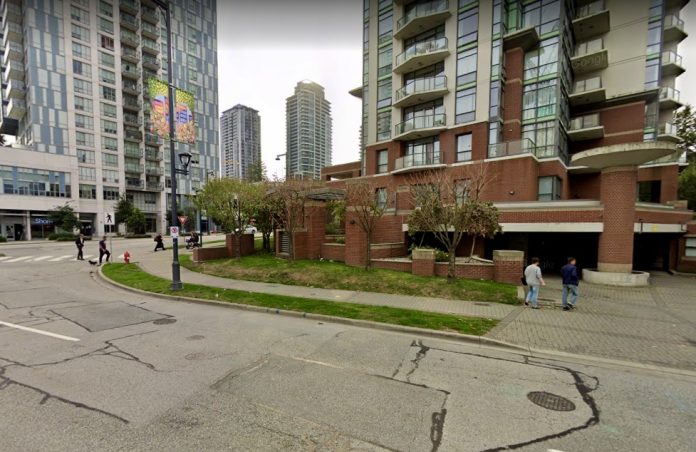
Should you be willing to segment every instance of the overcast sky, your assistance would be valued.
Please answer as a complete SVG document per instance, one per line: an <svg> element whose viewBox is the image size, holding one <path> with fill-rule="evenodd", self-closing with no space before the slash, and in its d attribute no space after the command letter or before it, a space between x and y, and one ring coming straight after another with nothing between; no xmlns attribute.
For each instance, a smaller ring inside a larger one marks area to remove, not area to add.
<svg viewBox="0 0 696 452"><path fill-rule="evenodd" d="M297 81L308 79L325 86L327 99L332 103L333 131L333 164L358 160L361 113L361 101L348 94L349 90L361 84L362 68L362 0L218 0L219 107L221 112L239 103L259 110L261 117L263 159L267 166L269 176L284 174L285 161L275 162L275 156L285 152L285 99L292 94ZM696 29L696 2L690 2L682 13L690 36L679 47L688 71L678 79L678 88L682 93L682 100L696 105Z"/></svg>

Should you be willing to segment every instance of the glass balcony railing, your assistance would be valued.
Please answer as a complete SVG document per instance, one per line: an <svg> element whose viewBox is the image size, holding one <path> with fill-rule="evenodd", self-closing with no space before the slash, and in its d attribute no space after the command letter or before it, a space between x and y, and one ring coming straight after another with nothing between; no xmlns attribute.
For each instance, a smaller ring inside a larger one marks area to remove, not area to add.
<svg viewBox="0 0 696 452"><path fill-rule="evenodd" d="M667 15L664 19L664 29L673 27L678 28L682 30L684 29L684 21L677 16L675 15Z"/></svg>
<svg viewBox="0 0 696 452"><path fill-rule="evenodd" d="M440 51L447 50L448 46L448 39L443 37L444 38L435 39L416 43L410 46L402 53L396 56L395 62L395 66L398 66L412 58Z"/></svg>
<svg viewBox="0 0 696 452"><path fill-rule="evenodd" d="M126 146L125 150L124 148L124 153L126 157L141 158L142 156L142 150L139 149Z"/></svg>
<svg viewBox="0 0 696 452"><path fill-rule="evenodd" d="M577 94L589 91L594 91L602 88L602 84L601 77L597 76L583 80L576 81L574 85L573 94Z"/></svg>
<svg viewBox="0 0 696 452"><path fill-rule="evenodd" d="M600 121L600 117L598 113L587 115L577 117L572 119L570 123L570 130L574 131L597 127L601 126Z"/></svg>
<svg viewBox="0 0 696 452"><path fill-rule="evenodd" d="M141 25L142 32L144 33L148 33L155 36L159 35L159 31L158 27L152 24L147 22L143 22Z"/></svg>
<svg viewBox="0 0 696 452"><path fill-rule="evenodd" d="M428 152L416 154L408 155L395 159L394 169L399 170L407 168L413 168L432 165L437 165L441 164L443 160L442 157L441 152Z"/></svg>
<svg viewBox="0 0 696 452"><path fill-rule="evenodd" d="M132 173L138 173L138 174L142 173L144 168L143 165L133 164L125 164L125 172Z"/></svg>
<svg viewBox="0 0 696 452"><path fill-rule="evenodd" d="M137 27L137 18L129 14L125 14L124 13L120 14L120 19L121 23L130 25L136 27Z"/></svg>
<svg viewBox="0 0 696 452"><path fill-rule="evenodd" d="M143 181L141 180L135 179L131 179L127 178L126 181L126 187L129 188L142 188L143 186Z"/></svg>
<svg viewBox="0 0 696 452"><path fill-rule="evenodd" d="M672 135L677 136L678 134L678 130L677 126L671 123L665 123L658 126L658 135Z"/></svg>
<svg viewBox="0 0 696 452"><path fill-rule="evenodd" d="M574 57L579 57L590 54L595 53L604 49L604 45L603 38L599 38L576 44L575 50Z"/></svg>
<svg viewBox="0 0 696 452"><path fill-rule="evenodd" d="M659 99L660 101L669 100L673 100L679 102L680 100L680 92L674 88L668 87L660 87Z"/></svg>
<svg viewBox="0 0 696 452"><path fill-rule="evenodd" d="M492 158L503 157L526 154L535 154L536 147L534 142L529 139L522 139L518 140L514 140L490 145L488 151L488 158Z"/></svg>
<svg viewBox="0 0 696 452"><path fill-rule="evenodd" d="M576 19L582 18L593 15L602 11L606 10L606 8L604 0L597 0L592 2L585 5L579 6L576 10Z"/></svg>
<svg viewBox="0 0 696 452"><path fill-rule="evenodd" d="M444 127L446 124L446 118L445 114L431 114L433 115L418 116L400 123L395 126L395 135L401 135L411 131L439 127Z"/></svg>
<svg viewBox="0 0 696 452"><path fill-rule="evenodd" d="M148 150L145 155L146 159L155 161L159 161L163 160L163 153L158 151L152 151Z"/></svg>
<svg viewBox="0 0 696 452"><path fill-rule="evenodd" d="M447 11L449 7L447 0L437 0L424 3L418 4L400 19L397 22L396 30L397 32L416 18Z"/></svg>
<svg viewBox="0 0 696 452"><path fill-rule="evenodd" d="M396 102L406 97L420 92L433 91L447 88L447 77L443 75L441 76L437 76L417 79L407 82L405 86L396 91L395 96Z"/></svg>
<svg viewBox="0 0 696 452"><path fill-rule="evenodd" d="M160 182L150 182L148 181L146 186L147 190L157 191L161 191L164 189L164 185Z"/></svg>
<svg viewBox="0 0 696 452"><path fill-rule="evenodd" d="M164 173L163 172L162 168L153 166L147 166L145 169L146 174L149 175L155 175L160 176Z"/></svg>
<svg viewBox="0 0 696 452"><path fill-rule="evenodd" d="M666 51L662 53L662 64L675 64L679 66L683 66L682 61L682 56L677 53L678 52L672 51Z"/></svg>

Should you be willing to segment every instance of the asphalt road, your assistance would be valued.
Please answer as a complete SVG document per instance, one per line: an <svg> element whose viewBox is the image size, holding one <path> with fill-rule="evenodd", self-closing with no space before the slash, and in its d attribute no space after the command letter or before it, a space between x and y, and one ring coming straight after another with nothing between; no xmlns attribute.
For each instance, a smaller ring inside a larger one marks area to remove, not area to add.
<svg viewBox="0 0 696 452"><path fill-rule="evenodd" d="M696 375L685 372L622 367L567 358L535 358L512 352L461 343L212 306L165 301L119 291L97 280L89 263L38 257L69 255L75 247L70 244L33 244L0 246L9 259L0 260L0 438L2 451L53 450L356 450L475 451L514 448L533 451L628 450L635 451L694 450L693 427L696 423ZM152 240L114 241L114 254L151 252Z"/></svg>

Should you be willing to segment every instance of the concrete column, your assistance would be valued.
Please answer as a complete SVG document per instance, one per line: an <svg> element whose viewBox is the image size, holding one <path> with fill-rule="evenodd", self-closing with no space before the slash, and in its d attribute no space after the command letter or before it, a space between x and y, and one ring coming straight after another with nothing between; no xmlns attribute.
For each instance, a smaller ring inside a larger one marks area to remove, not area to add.
<svg viewBox="0 0 696 452"><path fill-rule="evenodd" d="M505 70L506 74L505 89L503 100L504 121L502 134L504 141L519 140L522 136L521 129L523 88L522 83L524 76L524 52L520 47L506 51L505 56Z"/></svg>
<svg viewBox="0 0 696 452"><path fill-rule="evenodd" d="M30 211L26 211L26 223L24 235L26 240L30 241L31 239L32 241L31 228L31 220Z"/></svg>
<svg viewBox="0 0 696 452"><path fill-rule="evenodd" d="M635 209L637 170L636 166L622 166L602 169L601 178L600 199L604 208L604 229L599 238L598 263L598 271L603 272L628 273L632 272Z"/></svg>

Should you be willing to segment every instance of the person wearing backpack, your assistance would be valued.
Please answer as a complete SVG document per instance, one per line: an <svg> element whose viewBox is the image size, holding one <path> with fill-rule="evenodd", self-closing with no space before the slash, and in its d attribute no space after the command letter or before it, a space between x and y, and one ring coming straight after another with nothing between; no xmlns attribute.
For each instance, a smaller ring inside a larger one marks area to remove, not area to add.
<svg viewBox="0 0 696 452"><path fill-rule="evenodd" d="M569 257L566 265L562 267L561 271L562 277L562 283L563 287L562 292L562 302L563 310L568 310L575 309L577 304L579 279L576 264L576 259L572 257ZM568 296L570 292L571 298L570 303L568 303Z"/></svg>
<svg viewBox="0 0 696 452"><path fill-rule="evenodd" d="M156 241L156 246L154 250L155 252L159 250L157 249L166 250L164 245L162 235L158 233L154 239L155 243Z"/></svg>
<svg viewBox="0 0 696 452"><path fill-rule="evenodd" d="M546 285L543 279L541 270L539 266L539 258L533 257L531 260L531 264L524 269L524 277L529 289L525 301L525 306L527 306L531 303L533 309L539 309L538 302L537 303L540 287Z"/></svg>

